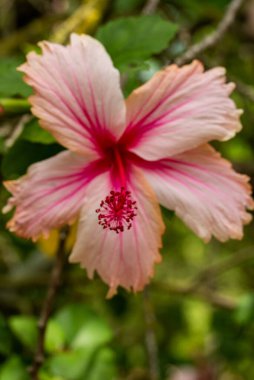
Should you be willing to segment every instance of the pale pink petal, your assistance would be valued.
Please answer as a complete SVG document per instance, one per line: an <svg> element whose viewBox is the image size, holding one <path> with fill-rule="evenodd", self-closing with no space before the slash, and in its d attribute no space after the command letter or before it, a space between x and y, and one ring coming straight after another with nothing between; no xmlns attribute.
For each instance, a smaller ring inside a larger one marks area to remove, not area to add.
<svg viewBox="0 0 254 380"><path fill-rule="evenodd" d="M11 181L6 181L4 184L8 190L13 194L9 200L3 211L7 212L16 207L13 218L8 222L7 226L9 230L25 238L32 238L35 240L42 234L46 235L52 229L74 221L78 214L84 198L87 184L99 173L103 171L103 164L96 162L90 162L82 156L79 156L74 153L64 151L54 157L32 165L28 170L27 174L17 180Z"/></svg>
<svg viewBox="0 0 254 380"><path fill-rule="evenodd" d="M25 75L25 81L34 88L35 95L31 96L32 111L40 120L41 126L52 133L61 144L72 150L81 154L94 154L110 142L115 141L121 134L125 125L125 106L123 97L120 87L119 72L115 69L109 56L102 45L90 36L72 34L70 45L65 47L54 43L44 42L39 44L42 49L42 56L32 52L28 54L26 63L19 68Z"/></svg>
<svg viewBox="0 0 254 380"><path fill-rule="evenodd" d="M163 223L161 217L159 206L151 188L148 185L139 171L136 170L132 173L128 188L131 192L132 198L137 201L137 214L130 229L119 233L102 228L98 223L98 214L94 211L99 207L100 203L112 189L111 181L108 173L98 177L91 183L86 201L82 210L78 231L77 241L70 257L70 261L80 263L82 267L86 268L89 277L92 278L96 270L101 278L109 285L110 289L108 295L111 296L115 293L118 286L137 291L141 290L148 282L154 271L154 264L160 261L159 249L161 246L161 235L164 229Z"/></svg>
<svg viewBox="0 0 254 380"><path fill-rule="evenodd" d="M241 239L243 235L243 224L250 222L251 216L246 210L246 208L253 208L253 201L250 195L251 190L248 181L248 177L237 173L233 170L230 163L224 159L210 145L205 145L200 147L175 156L169 159L165 159L157 162L150 162L139 160L139 165L142 166L146 177L150 184L153 188L161 204L167 208L174 210L179 217L199 236L208 242L212 235L221 241L224 241L230 238Z"/></svg>
<svg viewBox="0 0 254 380"><path fill-rule="evenodd" d="M148 160L154 160L174 155L193 148L211 140L227 140L234 136L236 132L240 130L241 126L239 119L241 111L237 110L234 103L229 97L234 87L233 83L225 84L225 69L217 68L204 72L201 62L195 61L193 63L180 68L175 65L169 66L155 75L149 82L134 91L127 100L127 128L121 140L131 151Z"/></svg>

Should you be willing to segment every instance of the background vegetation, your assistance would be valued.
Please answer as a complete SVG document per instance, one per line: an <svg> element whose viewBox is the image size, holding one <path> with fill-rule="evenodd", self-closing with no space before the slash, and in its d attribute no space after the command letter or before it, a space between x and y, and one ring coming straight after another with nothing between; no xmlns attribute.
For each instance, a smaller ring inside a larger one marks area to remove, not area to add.
<svg viewBox="0 0 254 380"><path fill-rule="evenodd" d="M254 256L253 223L246 227L244 240L222 244L214 240L206 245L191 232L170 212L163 210L167 230L164 236L163 261L157 268L155 278L143 294L133 295L121 290L112 300L105 300L106 286L97 278L93 281L88 280L85 272L77 266L65 263L62 284L53 305L53 311L47 326L45 345L45 360L40 371L40 380L159 380L254 380ZM43 39L65 43L72 31L89 33L96 36L105 45L122 75L126 95L135 87L147 80L161 67L178 59L192 45L218 29L219 22L223 19L230 1L226 0L165 0L159 1L125 0L0 0L0 147L2 179L12 179L21 176L30 164L53 155L62 149L49 134L42 130L29 112L26 99L30 91L14 68L25 59L25 53L36 48L36 42ZM32 364L37 342L37 321L47 289L60 233L53 231L49 241L41 241L36 245L16 237L5 229L7 216L0 216L0 380L26 380L30 378L26 369ZM238 2L241 6L229 29L209 47L196 55L208 67L220 65L227 67L228 78L238 84L233 96L240 109L244 109L242 132L230 142L215 145L234 165L237 170L254 176L254 0ZM68 252L73 242L75 232L73 230L64 249ZM9 194L1 188L0 200L2 208Z"/></svg>

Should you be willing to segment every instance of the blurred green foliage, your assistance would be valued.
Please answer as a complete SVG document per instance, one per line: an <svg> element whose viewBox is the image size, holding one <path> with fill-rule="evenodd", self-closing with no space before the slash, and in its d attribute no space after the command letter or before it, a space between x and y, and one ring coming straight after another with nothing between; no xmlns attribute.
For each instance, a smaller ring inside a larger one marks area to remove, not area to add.
<svg viewBox="0 0 254 380"><path fill-rule="evenodd" d="M113 332L109 325L86 305L80 304L70 304L64 308L59 310L56 315L51 318L47 326L45 342L45 351L48 356L41 370L40 377L42 380L47 379L81 380L85 379L92 380L98 380L102 378L106 380L110 380L115 377L116 371L115 353L108 345L111 341L113 337ZM8 322L10 331L13 335L11 344L14 345L14 339L22 346L25 352L31 353L36 349L37 333L37 325L35 316L30 316L18 315L9 318ZM23 361L15 355L10 358L9 354L0 371L0 379L9 380L15 379L18 373L20 377L17 379L28 379L26 371L26 355L24 355Z"/></svg>
<svg viewBox="0 0 254 380"><path fill-rule="evenodd" d="M106 286L98 279L89 282L84 271L73 265L65 268L64 281L47 328L45 345L46 359L40 373L40 380L110 380L114 379L139 380L149 379L149 359L147 353L146 339L149 328L145 314L149 311L157 344L161 379L175 380L175 367L182 371L184 380L190 380L186 367L195 372L198 380L254 380L254 256L253 223L245 228L245 238L241 241L231 241L224 244L213 241L207 246L191 232L170 211L162 210L167 229L164 238L163 261L157 268L146 302L142 294L132 295L120 290L118 295L109 301L105 300ZM115 64L125 76L125 93L142 84L166 63L171 62L193 42L198 41L215 28L224 14L228 0L162 0L154 16L143 16L140 12L146 1L141 0L113 0L110 4L95 35L107 48ZM7 216L1 216L0 249L0 380L25 380L29 378L27 369L31 363L37 339L36 321L47 286L52 259L43 253L39 247L16 237L4 229ZM254 18L254 2L250 1L243 6L234 25L217 45L203 53L200 57L207 67L221 65L227 68L228 78L238 84L233 98L244 111L242 118L244 130L230 142L215 145L223 154L232 161L237 170L246 173L253 178L254 172L254 70L254 31L252 27ZM9 16L4 21L0 16L0 51L9 51L0 61L0 97L19 99L30 95L31 89L25 85L15 67L21 63L27 50L35 49L37 38L26 29L29 24L40 18L46 19L55 12L57 21L67 19L82 2L77 0L55 1L37 1L15 0L8 12ZM36 118L23 119L19 115L5 115L0 120L0 139L1 171L3 179L12 179L24 174L30 164L52 156L62 149L48 133L41 129ZM40 39L49 38L55 26L51 19L40 32ZM10 46L10 38L15 32L24 37L22 42ZM0 195L1 207L5 204L8 194L2 187ZM0 0L0 5L3 15L6 2ZM22 9L26 9L25 17Z"/></svg>

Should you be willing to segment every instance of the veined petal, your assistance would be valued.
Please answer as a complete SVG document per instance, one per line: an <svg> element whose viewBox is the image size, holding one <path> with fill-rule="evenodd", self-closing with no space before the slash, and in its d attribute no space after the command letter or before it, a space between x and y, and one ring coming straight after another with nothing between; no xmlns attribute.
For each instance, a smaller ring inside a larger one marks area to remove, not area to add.
<svg viewBox="0 0 254 380"><path fill-rule="evenodd" d="M157 162L144 162L140 164L143 168L146 177L150 184L153 188L161 204L169 209L175 210L176 213L195 233L206 241L209 241L212 235L221 241L225 241L230 238L237 239L241 239L243 234L243 224L247 223L251 220L251 216L246 210L246 208L253 208L253 201L250 194L251 190L247 176L236 173L232 168L230 163L224 159L210 145L205 145L167 159L161 160Z"/></svg>
<svg viewBox="0 0 254 380"><path fill-rule="evenodd" d="M237 110L234 103L229 97L234 87L233 83L225 84L225 69L217 68L204 72L201 62L195 61L191 64L181 67L174 65L169 66L155 75L152 79L132 93L127 100L127 128L122 138L123 142L128 146L131 151L148 160L155 160L175 155L198 146L211 140L227 140L234 136L241 128L239 117L241 111Z"/></svg>
<svg viewBox="0 0 254 380"><path fill-rule="evenodd" d="M111 296L115 293L118 286L137 291L141 290L148 282L154 271L154 264L160 261L159 249L161 246L161 235L164 229L159 206L153 192L144 179L141 173L137 169L132 173L128 188L132 197L137 203L137 216L133 219L131 228L118 233L107 228L104 230L98 222L98 215L95 210L100 206L100 203L112 189L112 185L110 177L108 173L103 174L95 179L91 184L87 193L86 201L82 210L79 224L77 241L70 257L70 261L80 263L82 267L86 268L90 279L96 270L103 280L109 285L110 289L108 295Z"/></svg>
<svg viewBox="0 0 254 380"><path fill-rule="evenodd" d="M102 45L90 36L72 34L70 46L64 46L47 42L41 42L42 56L32 52L28 54L26 63L18 69L25 74L25 81L34 88L35 95L31 96L32 111L40 120L41 126L52 133L61 144L73 151L83 154L89 154L94 155L100 151L101 146L118 138L121 134L125 125L125 105L120 87L119 72L115 69L109 56Z"/></svg>
<svg viewBox="0 0 254 380"><path fill-rule="evenodd" d="M5 187L13 194L2 212L7 212L16 207L13 218L8 222L7 226L9 230L24 238L33 238L34 241L42 234L47 235L49 230L74 221L78 214L84 199L87 184L99 173L103 171L102 163L96 162L90 162L82 156L77 155L68 151L64 151L53 157L32 165L28 170L27 174L17 180L4 182Z"/></svg>

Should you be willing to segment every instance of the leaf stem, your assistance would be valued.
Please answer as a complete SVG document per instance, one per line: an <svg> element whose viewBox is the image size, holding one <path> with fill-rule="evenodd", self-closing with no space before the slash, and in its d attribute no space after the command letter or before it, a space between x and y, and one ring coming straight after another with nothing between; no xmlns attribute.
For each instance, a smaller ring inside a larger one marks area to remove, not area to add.
<svg viewBox="0 0 254 380"><path fill-rule="evenodd" d="M30 108L31 106L27 99L4 98L0 98L0 118L2 115L15 114L22 114L30 111Z"/></svg>

